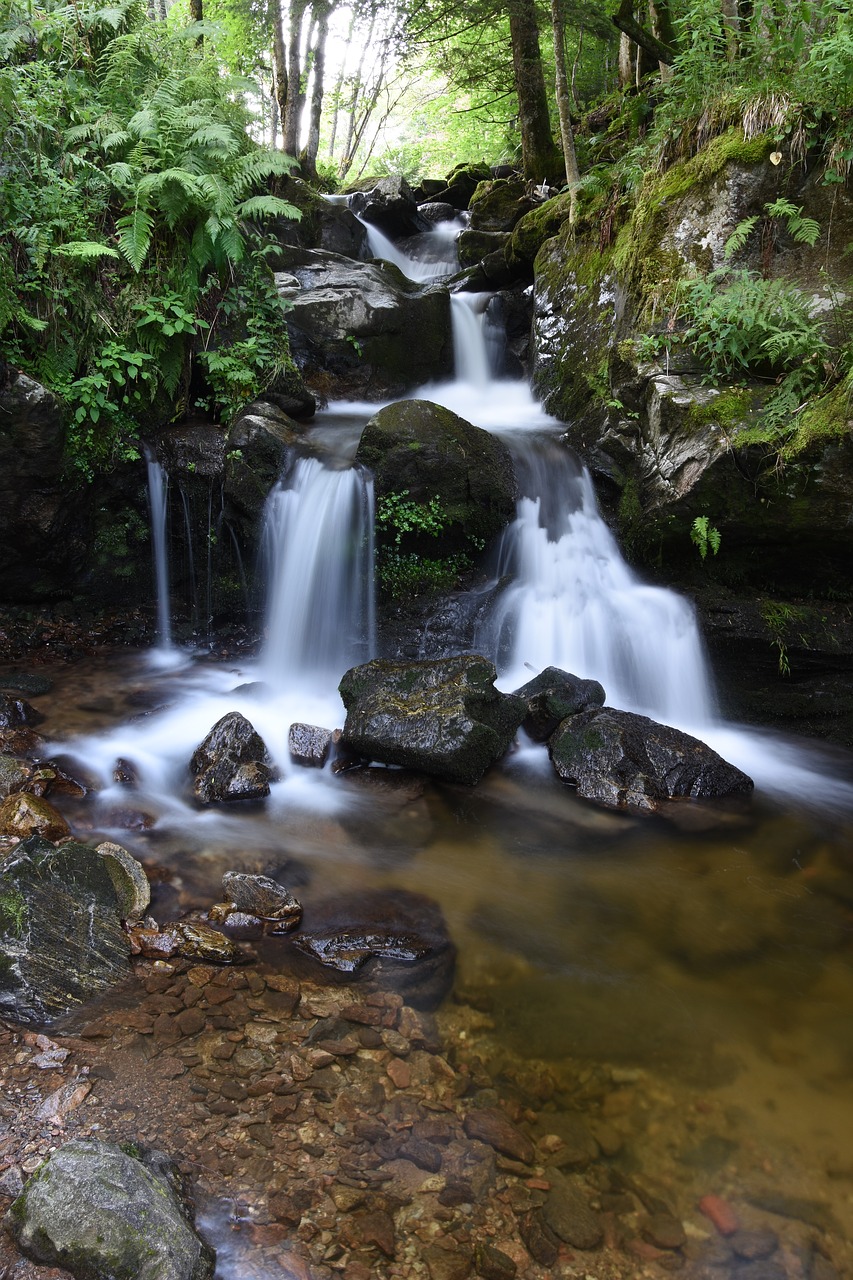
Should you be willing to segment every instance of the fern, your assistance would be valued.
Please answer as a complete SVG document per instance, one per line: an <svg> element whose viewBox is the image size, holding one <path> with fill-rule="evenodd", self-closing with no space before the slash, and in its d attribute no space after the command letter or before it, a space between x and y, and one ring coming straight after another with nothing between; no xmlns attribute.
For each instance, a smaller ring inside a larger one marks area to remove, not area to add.
<svg viewBox="0 0 853 1280"><path fill-rule="evenodd" d="M153 231L153 218L145 209L137 207L133 212L118 219L116 224L119 247L122 254L138 274L147 254Z"/></svg>
<svg viewBox="0 0 853 1280"><path fill-rule="evenodd" d="M235 213L239 218L284 217L295 220L299 220L302 212L288 202L277 197L269 195L262 195L246 199L236 206Z"/></svg>
<svg viewBox="0 0 853 1280"><path fill-rule="evenodd" d="M734 254L741 251L758 221L758 216L752 216L740 221L724 245L724 258L728 262Z"/></svg>
<svg viewBox="0 0 853 1280"><path fill-rule="evenodd" d="M111 247L97 242L89 241L73 241L57 246L53 250L54 254L87 260L103 257L120 258L119 253Z"/></svg>
<svg viewBox="0 0 853 1280"><path fill-rule="evenodd" d="M806 244L811 247L815 244L820 235L820 227L817 221L811 218L802 216L802 207L795 206L783 197L765 206L768 215L772 217L784 218L788 232L796 242Z"/></svg>

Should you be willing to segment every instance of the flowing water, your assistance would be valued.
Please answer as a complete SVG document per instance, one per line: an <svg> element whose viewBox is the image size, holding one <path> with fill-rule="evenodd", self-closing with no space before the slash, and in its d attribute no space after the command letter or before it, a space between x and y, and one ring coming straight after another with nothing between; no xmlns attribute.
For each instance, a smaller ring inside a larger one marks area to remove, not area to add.
<svg viewBox="0 0 853 1280"><path fill-rule="evenodd" d="M853 859L853 770L847 754L720 723L692 606L674 593L644 584L630 571L598 513L588 473L557 443L560 429L532 399L526 385L491 378L482 342L483 299L454 299L460 334L455 381L420 391L506 439L516 454L522 492L515 521L496 550L498 573L512 578L481 638L509 689L550 663L602 681L612 704L692 727L757 779L757 793L748 811L720 811L674 804L669 820L609 813L579 801L553 777L544 748L523 745L475 789L432 785L416 799L376 797L346 778L292 767L287 756L287 726L294 718L333 728L342 722L336 684L346 667L373 652L370 480L347 462L362 423L375 406L334 406L313 431L314 447L334 460L302 459L269 499L267 534L270 583L264 649L259 661L215 664L185 656L180 670L154 670L127 656L59 673L50 713L65 734L61 748L84 760L103 788L75 810L74 820L173 870L185 908L211 904L223 869L299 866L306 909L329 890L392 886L422 891L440 902L459 950L459 988L489 1015L483 1050L523 1079L522 1063L609 1072L660 1182L746 1198L768 1187L824 1205L847 1239L853 1234L853 1104L848 1086L853 1059ZM213 723L237 708L259 729L283 775L264 808L201 813L186 796L187 760ZM127 799L111 778L118 757L132 761L140 781L132 803L153 821L152 830L128 832L113 816ZM160 709L134 719L141 702Z"/></svg>

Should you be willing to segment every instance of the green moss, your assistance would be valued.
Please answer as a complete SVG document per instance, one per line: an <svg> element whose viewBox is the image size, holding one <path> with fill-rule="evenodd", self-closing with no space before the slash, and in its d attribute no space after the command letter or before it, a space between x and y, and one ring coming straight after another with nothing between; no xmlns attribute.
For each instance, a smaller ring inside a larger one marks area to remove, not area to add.
<svg viewBox="0 0 853 1280"><path fill-rule="evenodd" d="M796 431L780 450L780 456L786 460L792 459L817 443L828 443L850 436L853 417L853 376L850 376L825 395L814 399L803 411L796 420Z"/></svg>
<svg viewBox="0 0 853 1280"><path fill-rule="evenodd" d="M733 127L714 139L695 156L673 165L663 173L650 175L639 191L630 221L620 229L615 248L615 263L643 307L648 308L654 300L666 301L684 272L684 261L676 251L663 248L661 243L669 226L671 205L689 193L695 186L712 182L728 163L754 165L765 161L774 144L771 138L764 135L747 142L740 127ZM696 266L706 271L710 264L707 251L696 250Z"/></svg>
<svg viewBox="0 0 853 1280"><path fill-rule="evenodd" d="M571 207L571 196L567 193L548 200L522 217L515 226L505 250L505 257L509 266L514 269L531 268L539 250L546 241L556 235L568 219Z"/></svg>
<svg viewBox="0 0 853 1280"><path fill-rule="evenodd" d="M26 901L19 891L13 887L0 893L0 934L5 934L14 938L20 938L24 932L27 915L27 905Z"/></svg>
<svg viewBox="0 0 853 1280"><path fill-rule="evenodd" d="M749 416L753 409L751 393L745 388L731 387L723 391L711 401L705 404L691 403L685 415L685 425L688 432L696 431L710 424L717 424L728 434L736 432Z"/></svg>

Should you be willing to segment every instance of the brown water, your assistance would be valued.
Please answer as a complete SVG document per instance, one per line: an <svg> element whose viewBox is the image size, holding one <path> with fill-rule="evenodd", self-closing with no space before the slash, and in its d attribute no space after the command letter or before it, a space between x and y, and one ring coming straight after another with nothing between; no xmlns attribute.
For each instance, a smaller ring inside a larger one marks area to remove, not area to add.
<svg viewBox="0 0 853 1280"><path fill-rule="evenodd" d="M853 1240L853 841L853 813L806 811L758 797L745 810L714 813L691 805L675 806L672 820L624 817L582 803L552 777L545 755L528 749L494 771L475 789L434 785L402 791L364 786L343 775L315 793L301 791L263 808L184 822L173 812L149 832L110 826L109 812L94 799L63 806L76 835L117 838L144 861L170 867L179 908L208 907L216 898L224 869L266 870L286 865L305 907L334 891L389 885L418 890L438 899L459 949L457 991L483 1017L473 1029L480 1053L524 1091L526 1061L539 1081L544 1066L623 1091L632 1125L642 1124L657 1176L671 1184L689 1181L692 1190L753 1198L770 1190L816 1202L834 1217L834 1239ZM174 695L183 678L147 671L133 655L122 654L51 670L53 692L33 700L49 717L40 730L55 740L105 731ZM148 793L132 802L157 818L157 799ZM832 767L853 779L850 757L836 757ZM786 1212L803 1233L821 1231Z"/></svg>

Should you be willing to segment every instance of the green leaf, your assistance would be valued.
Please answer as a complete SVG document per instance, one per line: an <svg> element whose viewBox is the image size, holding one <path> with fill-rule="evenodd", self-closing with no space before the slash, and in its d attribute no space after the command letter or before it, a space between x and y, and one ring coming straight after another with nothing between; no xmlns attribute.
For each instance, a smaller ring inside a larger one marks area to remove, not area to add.
<svg viewBox="0 0 853 1280"><path fill-rule="evenodd" d="M153 227L153 218L145 209L137 207L132 213L118 219L116 225L118 242L122 254L138 274L146 256L151 242Z"/></svg>
<svg viewBox="0 0 853 1280"><path fill-rule="evenodd" d="M239 218L248 218L283 217L299 221L302 215L300 210L288 202L272 195L258 195L245 200L236 206L235 213Z"/></svg>
<svg viewBox="0 0 853 1280"><path fill-rule="evenodd" d="M120 254L112 247L91 241L72 241L62 245L57 246L53 249L54 254L81 259L92 259L102 257L120 258Z"/></svg>

